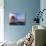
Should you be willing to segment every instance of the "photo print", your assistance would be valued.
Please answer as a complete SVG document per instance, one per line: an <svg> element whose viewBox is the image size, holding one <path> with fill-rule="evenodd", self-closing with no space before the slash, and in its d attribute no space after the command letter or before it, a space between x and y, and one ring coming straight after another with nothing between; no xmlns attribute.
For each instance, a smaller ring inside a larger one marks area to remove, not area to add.
<svg viewBox="0 0 46 46"><path fill-rule="evenodd" d="M25 15L21 13L10 13L9 16L9 24L12 25L25 25Z"/></svg>

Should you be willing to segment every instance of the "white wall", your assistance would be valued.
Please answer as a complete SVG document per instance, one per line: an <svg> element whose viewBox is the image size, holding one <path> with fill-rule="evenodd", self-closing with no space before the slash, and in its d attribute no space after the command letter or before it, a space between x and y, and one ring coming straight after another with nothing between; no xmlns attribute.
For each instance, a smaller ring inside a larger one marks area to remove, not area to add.
<svg viewBox="0 0 46 46"><path fill-rule="evenodd" d="M4 11L3 4L4 6L3 0L0 0L0 42L3 42L4 40Z"/></svg>
<svg viewBox="0 0 46 46"><path fill-rule="evenodd" d="M41 11L44 9L46 9L46 0L40 0L40 7ZM40 21L40 24L46 27L46 11L44 11L42 17L43 17L43 21L44 22Z"/></svg>
<svg viewBox="0 0 46 46"><path fill-rule="evenodd" d="M46 9L46 0L40 0L40 8L41 10ZM46 11L45 11L42 16L44 20L42 21L44 22L40 21L40 25L45 26L46 28ZM46 43L46 42L45 41L45 43Z"/></svg>

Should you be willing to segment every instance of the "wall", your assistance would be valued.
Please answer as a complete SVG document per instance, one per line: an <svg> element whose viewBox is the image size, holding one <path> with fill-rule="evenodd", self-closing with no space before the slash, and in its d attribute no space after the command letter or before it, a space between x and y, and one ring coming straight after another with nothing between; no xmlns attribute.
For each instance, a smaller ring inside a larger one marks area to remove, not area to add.
<svg viewBox="0 0 46 46"><path fill-rule="evenodd" d="M46 0L42 0L40 1L40 10L46 9ZM44 20L43 20L43 22L41 20L40 25L42 25L42 26L46 27L46 11L43 14L42 16ZM46 41L46 40L45 41ZM46 43L46 42L45 43Z"/></svg>
<svg viewBox="0 0 46 46"><path fill-rule="evenodd" d="M3 0L0 0L0 42L3 42L4 40L4 20L3 22L4 18L4 11L3 4Z"/></svg>
<svg viewBox="0 0 46 46"><path fill-rule="evenodd" d="M46 19L45 21L46 17L46 11L44 11L42 16L43 18L43 23L41 20L40 25L41 25L46 27ZM46 9L46 0L41 0L40 3L40 7L41 11L44 9Z"/></svg>
<svg viewBox="0 0 46 46"><path fill-rule="evenodd" d="M28 32L32 30L32 25L36 24L37 23L33 22L34 17L38 16L36 15L36 11L37 13L40 9L40 0L4 0L4 39L8 41L17 41L21 38L25 36ZM22 26L17 25L15 26L11 26L10 27L8 18L9 12L14 11L12 10L16 10L16 12L24 13L26 16L26 25Z"/></svg>

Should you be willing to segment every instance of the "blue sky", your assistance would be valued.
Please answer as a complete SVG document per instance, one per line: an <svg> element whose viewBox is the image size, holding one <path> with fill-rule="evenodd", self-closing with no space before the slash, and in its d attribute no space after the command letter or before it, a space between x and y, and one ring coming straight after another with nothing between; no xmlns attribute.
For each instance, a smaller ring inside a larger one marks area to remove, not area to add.
<svg viewBox="0 0 46 46"><path fill-rule="evenodd" d="M25 21L25 15L21 13L11 13L14 14L16 16L16 20L19 21Z"/></svg>

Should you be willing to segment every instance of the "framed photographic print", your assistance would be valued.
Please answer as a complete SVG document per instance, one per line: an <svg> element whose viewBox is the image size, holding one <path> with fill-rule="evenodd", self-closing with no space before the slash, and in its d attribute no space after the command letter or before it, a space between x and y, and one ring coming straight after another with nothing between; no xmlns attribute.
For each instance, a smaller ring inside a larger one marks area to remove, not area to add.
<svg viewBox="0 0 46 46"><path fill-rule="evenodd" d="M25 25L25 15L21 13L13 13L13 12L9 14L9 24L12 25Z"/></svg>

